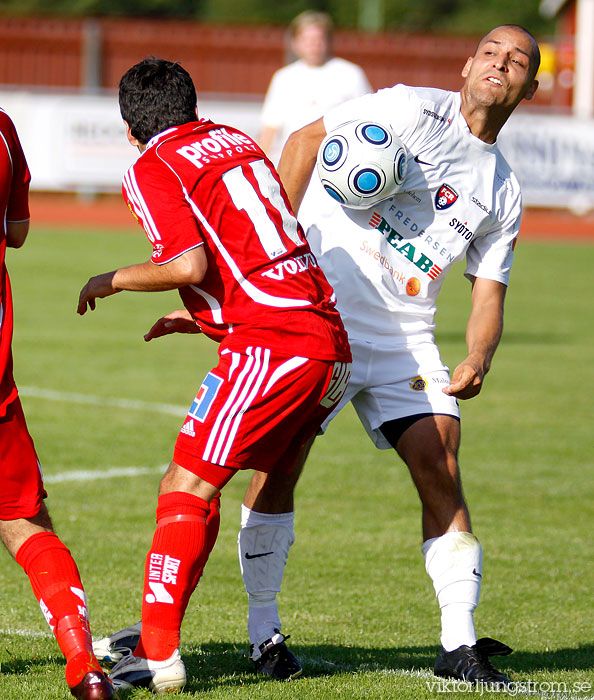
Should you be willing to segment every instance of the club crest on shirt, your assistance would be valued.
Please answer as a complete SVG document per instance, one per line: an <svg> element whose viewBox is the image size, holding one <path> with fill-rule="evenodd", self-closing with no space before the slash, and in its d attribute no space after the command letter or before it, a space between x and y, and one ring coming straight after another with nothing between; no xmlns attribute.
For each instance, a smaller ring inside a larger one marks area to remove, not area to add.
<svg viewBox="0 0 594 700"><path fill-rule="evenodd" d="M459 195L452 187L445 183L442 184L437 193L435 199L435 203L436 209L441 210L447 209L457 201Z"/></svg>
<svg viewBox="0 0 594 700"><path fill-rule="evenodd" d="M427 383L426 379L420 376L416 376L409 383L410 388L414 391L424 391L427 387Z"/></svg>

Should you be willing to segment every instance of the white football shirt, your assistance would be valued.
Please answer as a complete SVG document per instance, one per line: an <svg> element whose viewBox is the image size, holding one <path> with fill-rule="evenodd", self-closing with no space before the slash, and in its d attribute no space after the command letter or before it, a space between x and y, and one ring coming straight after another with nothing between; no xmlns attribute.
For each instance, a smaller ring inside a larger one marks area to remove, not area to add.
<svg viewBox="0 0 594 700"><path fill-rule="evenodd" d="M261 117L263 126L273 127L279 130L276 140L276 149L272 153L273 160L277 159L285 142L291 133L318 119L331 108L353 98L369 93L371 88L363 70L358 65L335 56L320 66L309 66L302 60L298 60L276 71L272 79L265 98Z"/></svg>
<svg viewBox="0 0 594 700"><path fill-rule="evenodd" d="M403 191L365 211L344 208L325 193L315 172L298 215L309 242L337 295L338 306L350 337L396 345L406 344L412 336L433 332L437 297L445 275L452 264L467 256L466 275L494 280L507 285L521 216L521 196L518 182L496 144L488 144L473 136L460 110L461 100L459 93L398 85L348 102L333 109L323 116L327 132L350 120L366 119L390 126L402 139L408 150L408 169Z"/></svg>

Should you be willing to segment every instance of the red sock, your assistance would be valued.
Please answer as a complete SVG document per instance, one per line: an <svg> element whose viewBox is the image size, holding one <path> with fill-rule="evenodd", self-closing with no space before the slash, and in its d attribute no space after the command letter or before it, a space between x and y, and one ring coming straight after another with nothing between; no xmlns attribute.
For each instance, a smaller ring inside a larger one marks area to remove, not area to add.
<svg viewBox="0 0 594 700"><path fill-rule="evenodd" d="M53 532L40 532L28 538L19 549L16 555L16 560L22 567L30 580L33 591L67 661L66 670L66 681L70 687L77 685L88 671L100 671L100 667L92 651L92 646L85 595L83 587L77 567L68 549Z"/></svg>
<svg viewBox="0 0 594 700"><path fill-rule="evenodd" d="M206 560L202 567L197 571L194 589L203 575L204 567L215 544L218 536L220 523L220 491L212 500L210 503L210 511L206 521L206 539L207 551Z"/></svg>
<svg viewBox="0 0 594 700"><path fill-rule="evenodd" d="M157 511L157 527L146 562L142 609L142 629L141 638L134 655L155 660L168 659L180 645L180 627L190 597L202 572L209 554L206 522L210 512L210 506L205 500L184 492L172 492L159 497Z"/></svg>

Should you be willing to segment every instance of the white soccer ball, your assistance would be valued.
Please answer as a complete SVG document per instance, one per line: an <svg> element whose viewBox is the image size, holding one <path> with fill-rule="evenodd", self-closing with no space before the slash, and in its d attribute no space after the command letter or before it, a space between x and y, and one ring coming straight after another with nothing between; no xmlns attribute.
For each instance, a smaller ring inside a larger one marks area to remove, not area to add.
<svg viewBox="0 0 594 700"><path fill-rule="evenodd" d="M355 120L342 124L328 134L320 145L317 157L317 173L326 192L342 205L356 209L366 209L394 195L401 189L405 179L407 167L407 156L405 146L396 134L388 127L376 122Z"/></svg>

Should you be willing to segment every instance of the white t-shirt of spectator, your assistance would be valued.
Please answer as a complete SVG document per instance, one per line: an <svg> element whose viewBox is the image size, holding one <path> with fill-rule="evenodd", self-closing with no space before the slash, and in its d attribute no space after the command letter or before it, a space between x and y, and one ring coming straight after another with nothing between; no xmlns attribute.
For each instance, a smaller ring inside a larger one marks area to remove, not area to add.
<svg viewBox="0 0 594 700"><path fill-rule="evenodd" d="M311 247L337 295L337 304L350 337L384 344L405 345L433 332L437 297L446 273L454 263L466 257L466 276L491 279L507 285L521 216L521 195L518 181L496 145L483 142L472 134L460 110L461 100L459 93L398 85L351 101L333 109L323 117L327 132L352 119L367 119L389 125L401 138L408 149L408 169L403 191L365 211L344 208L325 193L315 172L298 215Z"/></svg>
<svg viewBox="0 0 594 700"><path fill-rule="evenodd" d="M321 66L310 66L300 59L276 71L272 78L264 103L261 118L263 127L271 127L278 130L274 147L268 155L276 162L289 135L294 131L320 118L331 108L353 98L361 96L371 92L371 88L363 70L357 65L341 58L333 57Z"/></svg>

